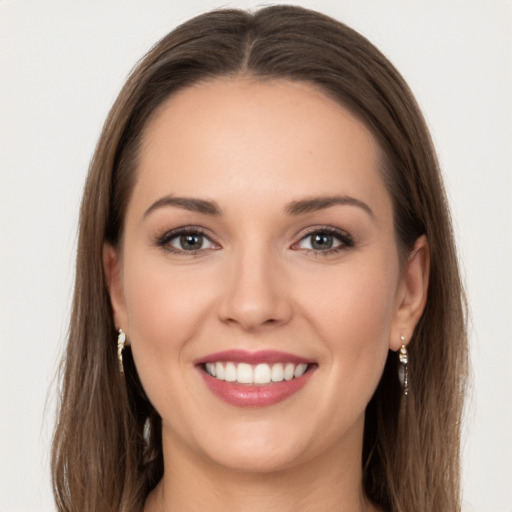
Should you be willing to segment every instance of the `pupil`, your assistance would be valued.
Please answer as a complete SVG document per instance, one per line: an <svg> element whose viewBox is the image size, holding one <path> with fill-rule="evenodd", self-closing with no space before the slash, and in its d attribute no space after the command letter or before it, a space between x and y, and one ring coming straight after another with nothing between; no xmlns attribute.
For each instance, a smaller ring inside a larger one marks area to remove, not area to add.
<svg viewBox="0 0 512 512"><path fill-rule="evenodd" d="M190 234L182 235L180 239L181 245L183 249L188 250L197 250L201 248L203 239L202 235Z"/></svg>
<svg viewBox="0 0 512 512"><path fill-rule="evenodd" d="M325 249L323 250L328 249L332 247L333 243L333 237L332 235L322 234L315 234L312 238L312 245L313 249L321 249L319 250Z"/></svg>

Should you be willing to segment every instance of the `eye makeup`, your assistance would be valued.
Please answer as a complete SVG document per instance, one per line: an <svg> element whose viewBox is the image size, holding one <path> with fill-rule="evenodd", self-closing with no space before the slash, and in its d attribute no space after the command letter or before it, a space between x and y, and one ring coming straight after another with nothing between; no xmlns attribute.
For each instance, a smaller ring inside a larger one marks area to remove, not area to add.
<svg viewBox="0 0 512 512"><path fill-rule="evenodd" d="M290 250L301 251L308 255L317 256L329 256L353 248L355 244L354 237L346 231L332 226L314 226L301 233L299 240L290 246ZM155 245L170 253L186 256L195 256L206 251L217 250L222 248L205 229L199 226L189 225L167 231L162 235L156 237Z"/></svg>

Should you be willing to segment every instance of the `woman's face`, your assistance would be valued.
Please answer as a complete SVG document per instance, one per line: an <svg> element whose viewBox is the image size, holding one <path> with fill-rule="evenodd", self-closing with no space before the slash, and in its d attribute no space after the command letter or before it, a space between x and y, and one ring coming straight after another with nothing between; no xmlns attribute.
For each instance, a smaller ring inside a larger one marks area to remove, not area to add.
<svg viewBox="0 0 512 512"><path fill-rule="evenodd" d="M280 81L260 82L242 78L216 80L185 89L171 97L158 111L145 130L134 190L128 205L121 254L106 248L106 264L117 326L126 330L142 385L162 419L164 445L177 452L240 470L270 471L319 458L337 458L353 451L360 458L364 411L378 383L390 346L396 349L401 329L400 311L404 295L393 228L392 202L379 173L379 149L372 134L347 110L310 85Z"/></svg>

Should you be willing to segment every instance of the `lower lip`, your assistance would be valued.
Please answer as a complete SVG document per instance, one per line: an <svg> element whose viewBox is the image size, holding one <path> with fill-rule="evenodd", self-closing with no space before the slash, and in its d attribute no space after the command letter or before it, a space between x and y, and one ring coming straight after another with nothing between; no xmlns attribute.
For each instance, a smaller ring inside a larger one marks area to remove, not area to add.
<svg viewBox="0 0 512 512"><path fill-rule="evenodd" d="M199 370L207 386L213 394L229 404L239 407L266 407L283 401L296 393L306 385L314 371L314 366L300 377L287 381L265 384L267 385L253 385L241 384L234 382L229 382L217 379L209 375L201 367Z"/></svg>

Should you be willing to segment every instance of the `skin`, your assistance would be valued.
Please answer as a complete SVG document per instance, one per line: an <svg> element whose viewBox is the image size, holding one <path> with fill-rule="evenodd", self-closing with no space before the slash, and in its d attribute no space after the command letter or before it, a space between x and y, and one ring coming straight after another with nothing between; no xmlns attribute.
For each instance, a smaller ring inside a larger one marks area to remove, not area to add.
<svg viewBox="0 0 512 512"><path fill-rule="evenodd" d="M145 510L199 510L342 511L377 510L363 497L361 457L365 408L380 379L389 349L398 350L402 333L408 341L424 308L428 278L428 247L425 238L419 238L404 268L400 268L393 226L392 202L379 173L380 151L373 135L347 110L310 85L280 81L260 82L246 78L215 80L182 90L164 103L149 122L144 134L136 183L126 212L125 229L120 251L105 245L104 262L117 327L126 331L141 381L162 419L165 472L162 481L147 499ZM209 353L235 348L251 351L273 349L305 357L318 365L305 387L284 401L268 407L243 409L226 403L210 393L193 362ZM178 238L158 243L167 232L185 226L200 226L206 235L201 250L174 252L180 247ZM290 202L333 195L354 198L362 204L336 204L314 211L289 214ZM212 201L222 210L220 216L197 212L175 205L154 203L168 195ZM333 238L337 252L311 249L311 231L320 232L328 226L349 234L354 245Z"/></svg>

